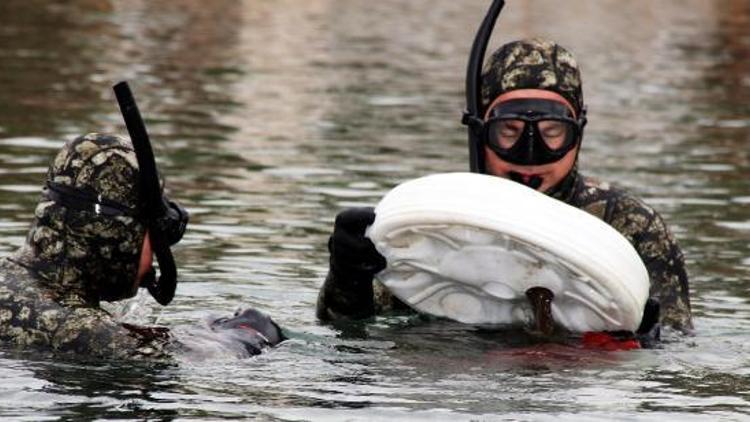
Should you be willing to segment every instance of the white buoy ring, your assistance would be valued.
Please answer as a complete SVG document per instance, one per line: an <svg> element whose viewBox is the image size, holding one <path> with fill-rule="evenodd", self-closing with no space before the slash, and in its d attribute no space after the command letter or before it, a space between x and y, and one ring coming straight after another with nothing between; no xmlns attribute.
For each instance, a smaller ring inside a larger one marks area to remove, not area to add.
<svg viewBox="0 0 750 422"><path fill-rule="evenodd" d="M545 287L553 293L552 314L555 321L572 332L637 330L649 292L649 280L647 270L632 245L617 231L594 216L517 183L493 176L468 173L448 173L428 176L405 182L387 193L375 209L376 217L367 234L389 265L375 276L397 297L419 311L472 324L526 325L533 321L531 307L525 292L532 287Z"/></svg>

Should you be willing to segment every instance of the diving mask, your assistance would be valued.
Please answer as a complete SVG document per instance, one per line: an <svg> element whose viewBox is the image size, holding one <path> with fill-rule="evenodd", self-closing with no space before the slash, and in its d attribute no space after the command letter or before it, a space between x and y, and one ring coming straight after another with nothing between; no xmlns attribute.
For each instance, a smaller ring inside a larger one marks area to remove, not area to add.
<svg viewBox="0 0 750 422"><path fill-rule="evenodd" d="M484 131L484 142L499 158L510 163L521 165L542 165L559 161L570 151L577 146L586 123L585 110L580 119L575 119L572 112L561 102L544 99L517 99L501 103L492 109L483 125Z"/></svg>

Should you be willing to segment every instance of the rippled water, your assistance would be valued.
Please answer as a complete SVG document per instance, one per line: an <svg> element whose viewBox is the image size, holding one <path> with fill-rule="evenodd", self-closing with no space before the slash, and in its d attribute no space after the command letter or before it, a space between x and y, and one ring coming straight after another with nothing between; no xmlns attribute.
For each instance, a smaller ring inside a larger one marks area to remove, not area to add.
<svg viewBox="0 0 750 422"><path fill-rule="evenodd" d="M173 305L141 307L141 319L189 329L211 316L249 305L267 311L295 338L256 359L238 360L222 355L187 360L177 367L58 362L25 353L0 351L0 417L20 419L161 418L238 418L278 420L480 420L743 419L750 411L750 276L750 4L744 0L509 2L493 44L524 36L547 35L573 50L582 65L590 119L581 159L583 171L627 186L661 211L679 239L688 259L697 337L668 341L663 349L612 353L590 352L549 345L517 346L501 335L448 323L384 317L367 326L322 326L314 318L314 302L328 265L325 244L335 213L347 206L375 203L392 185L428 173L468 169L465 133L458 121L463 104L463 73L470 43L487 1L244 0L151 2L143 0L4 1L0 10L0 254L21 246L48 162L63 140L89 131L124 131L109 86L120 79L131 80L172 190L192 211L192 224L176 255L184 277Z"/></svg>

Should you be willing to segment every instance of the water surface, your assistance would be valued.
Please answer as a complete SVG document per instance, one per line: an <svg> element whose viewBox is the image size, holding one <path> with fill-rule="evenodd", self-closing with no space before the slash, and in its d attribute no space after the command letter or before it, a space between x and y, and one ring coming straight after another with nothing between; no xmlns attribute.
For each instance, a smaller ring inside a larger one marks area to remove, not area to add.
<svg viewBox="0 0 750 422"><path fill-rule="evenodd" d="M374 204L388 189L405 180L430 173L468 169L465 132L458 122L463 103L463 73L473 35L487 1L244 0L154 2L114 0L29 1L0 1L0 254L10 253L23 242L47 164L64 140L90 131L125 133L109 86L118 80L130 80L145 116L171 190L190 210L193 224L175 253L183 275L176 300L166 309L150 303L140 308L140 320L187 328L245 305L267 311L296 338L250 361L220 355L170 366L60 362L22 352L0 351L0 417L36 420L107 418L310 420L641 420L742 419L750 410L750 307L747 287L750 269L750 6L745 0L574 1L535 0L508 4L492 44L535 35L552 37L574 52L581 65L590 117L580 162L584 172L627 186L662 213L679 240L688 260L697 337L667 341L663 349L608 353L538 345L520 347L502 336L450 323L386 317L366 326L324 326L315 321L314 303L327 268L326 242L335 213L348 206Z"/></svg>

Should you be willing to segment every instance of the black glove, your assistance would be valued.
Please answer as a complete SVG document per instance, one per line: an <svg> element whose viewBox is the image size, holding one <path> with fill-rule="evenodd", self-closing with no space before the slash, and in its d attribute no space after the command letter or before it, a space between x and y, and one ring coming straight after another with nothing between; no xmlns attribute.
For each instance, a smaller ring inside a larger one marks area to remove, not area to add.
<svg viewBox="0 0 750 422"><path fill-rule="evenodd" d="M375 216L374 209L370 206L360 208L351 208L343 211L336 216L333 234L329 239L328 246L330 254L330 271L338 283L370 283L374 275L386 267L386 259L379 254L371 240L364 236L366 227L374 222Z"/></svg>
<svg viewBox="0 0 750 422"><path fill-rule="evenodd" d="M660 303L655 299L649 298L645 304L644 311L641 323L636 332L636 337L644 348L652 348L656 346L660 340Z"/></svg>

